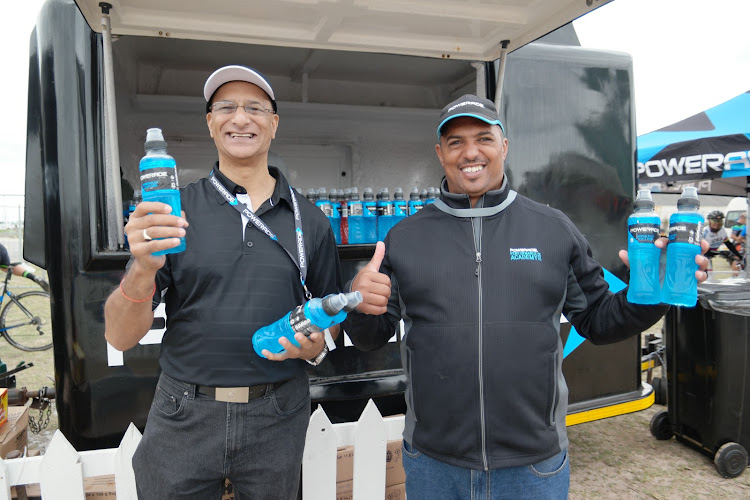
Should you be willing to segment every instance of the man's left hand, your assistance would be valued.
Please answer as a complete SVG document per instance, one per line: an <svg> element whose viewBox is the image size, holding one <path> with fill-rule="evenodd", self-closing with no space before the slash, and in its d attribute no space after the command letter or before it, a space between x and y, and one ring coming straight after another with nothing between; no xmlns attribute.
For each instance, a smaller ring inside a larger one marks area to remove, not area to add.
<svg viewBox="0 0 750 500"><path fill-rule="evenodd" d="M286 359L295 359L312 360L323 351L325 344L324 332L321 331L312 333L309 337L301 333L295 333L295 339L301 347L297 347L290 341L286 337L282 337L279 342L286 351L274 354L265 349L262 352L267 359L274 361L282 361Z"/></svg>
<svg viewBox="0 0 750 500"><path fill-rule="evenodd" d="M707 271L709 260L704 255L709 249L709 243L705 240L701 240L701 253L695 256L695 261L699 268L695 273L696 278L699 284L704 282L708 278ZM656 240L654 244L661 249L666 249L668 241L666 237L661 237ZM629 268L629 263L628 252L625 250L619 250L619 256L623 263Z"/></svg>

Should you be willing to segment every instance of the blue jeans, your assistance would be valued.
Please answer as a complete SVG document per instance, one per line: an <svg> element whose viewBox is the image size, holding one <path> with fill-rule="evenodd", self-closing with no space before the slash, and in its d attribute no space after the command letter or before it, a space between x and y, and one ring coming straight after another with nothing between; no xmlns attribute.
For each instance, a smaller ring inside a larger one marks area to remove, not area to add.
<svg viewBox="0 0 750 500"><path fill-rule="evenodd" d="M553 500L564 499L568 497L570 471L567 451L563 451L552 457L532 465L503 468L486 471L468 469L447 464L434 459L403 442L403 463L406 474L406 492L408 500L495 500L508 499Z"/></svg>
<svg viewBox="0 0 750 500"><path fill-rule="evenodd" d="M220 500L226 477L232 482L236 500L259 499L297 499L303 449L310 416L309 385L306 376L293 379L247 403L225 403L196 392L194 385L182 383L162 373L158 383L143 437L133 457L133 463L139 499L171 499Z"/></svg>

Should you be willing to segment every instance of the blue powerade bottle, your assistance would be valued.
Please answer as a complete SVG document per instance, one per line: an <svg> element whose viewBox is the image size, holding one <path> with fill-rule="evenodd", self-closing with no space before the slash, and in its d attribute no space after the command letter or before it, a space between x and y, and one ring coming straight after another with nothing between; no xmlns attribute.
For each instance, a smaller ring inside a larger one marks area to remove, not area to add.
<svg viewBox="0 0 750 500"><path fill-rule="evenodd" d="M654 211L654 204L650 190L640 190L637 195L633 214L628 218L628 251L630 266L630 281L627 294L628 301L637 304L657 304L661 302L661 291L659 277L659 265L661 250L653 244L659 238L660 220Z"/></svg>
<svg viewBox="0 0 750 500"><path fill-rule="evenodd" d="M252 338L253 348L259 356L264 357L262 352L265 348L272 353L278 353L286 351L279 342L279 338L286 337L293 345L300 347L294 336L298 331L308 336L316 331L320 331L340 323L346 319L347 313L352 311L363 299L362 294L358 291L345 294L332 294L322 298L314 298L303 305L298 306L283 317L270 325L257 329Z"/></svg>
<svg viewBox="0 0 750 500"><path fill-rule="evenodd" d="M700 244L704 218L698 211L700 205L695 187L685 187L681 196L677 203L678 212L673 214L670 218L666 271L662 293L662 302L674 305L692 307L696 305L697 299L697 280L695 276L698 266L695 262L695 256L699 254L701 250Z"/></svg>
<svg viewBox="0 0 750 500"><path fill-rule="evenodd" d="M329 198L326 188L322 187L318 191L318 197L315 203L322 211L329 221L335 237L336 244L340 244L341 240L340 225L340 217L337 212L334 216L334 208L333 204ZM335 190L331 193L335 196Z"/></svg>
<svg viewBox="0 0 750 500"><path fill-rule="evenodd" d="M406 200L404 199L404 195L403 191L401 187L397 187L394 192L393 211L393 218L392 227L402 220L407 217L408 213Z"/></svg>
<svg viewBox="0 0 750 500"><path fill-rule="evenodd" d="M171 215L181 216L181 204L175 160L167 154L167 144L163 137L161 128L149 128L147 132L145 147L146 154L140 161L139 167L142 196L142 200L147 202L156 201L172 206ZM184 237L181 237L179 246L172 248L155 252L155 256L183 252L186 247Z"/></svg>
<svg viewBox="0 0 750 500"><path fill-rule="evenodd" d="M393 225L393 204L390 199L390 195L387 187L383 187L378 194L378 200L376 204L377 208L377 240L382 241L384 240L388 232Z"/></svg>
<svg viewBox="0 0 750 500"><path fill-rule="evenodd" d="M377 236L377 206L372 189L366 186L363 193L363 239L362 243L375 243L378 241Z"/></svg>
<svg viewBox="0 0 750 500"><path fill-rule="evenodd" d="M364 243L363 212L363 204L359 197L358 189L354 186L351 190L350 198L347 205L348 211L348 240L349 244L360 244Z"/></svg>
<svg viewBox="0 0 750 500"><path fill-rule="evenodd" d="M420 199L419 190L417 187L413 187L410 193L410 198L408 202L408 216L412 216L422 209L425 203Z"/></svg>

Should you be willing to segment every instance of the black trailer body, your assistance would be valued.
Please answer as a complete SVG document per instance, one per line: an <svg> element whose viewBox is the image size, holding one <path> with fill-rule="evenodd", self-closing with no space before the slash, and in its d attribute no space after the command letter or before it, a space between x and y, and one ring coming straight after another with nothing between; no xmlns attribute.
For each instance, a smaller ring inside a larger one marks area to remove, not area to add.
<svg viewBox="0 0 750 500"><path fill-rule="evenodd" d="M147 127L162 127L183 186L208 174L217 154L206 130L202 86L209 73L223 64L246 63L265 73L276 91L281 122L269 157L297 189L360 186L402 188L437 186L443 173L434 153L436 121L443 104L467 92L494 97L497 61L478 63L457 58L406 55L170 37L168 32L114 35L112 50L121 185L138 189L138 164ZM104 340L103 305L122 277L129 255L126 248L111 248L111 234L121 232L110 215L113 187L107 169L108 109L104 75L105 43L72 0L47 0L31 38L24 258L48 271L53 295L52 314L59 428L78 450L116 446L130 421L143 429L158 376L159 342L167 320L157 308L154 326L141 344L121 354ZM635 143L631 61L628 56L559 45L535 44L513 52L508 59L502 108L511 147L506 169L513 189L566 212L592 243L594 254L616 279L627 280L627 273L615 254L626 245L626 219L633 200ZM322 402L332 420L354 420L369 398L375 399L383 413L402 413L405 382L396 336L384 349L370 353L358 352L343 335L324 364L311 372L313 406ZM563 367L570 386L572 423L600 418L599 409L609 407L609 415L647 407L654 398L640 383L639 341L635 338L612 346L596 347L577 342L567 323L562 332L571 349ZM339 248L345 278L353 276L371 257L373 245L352 245Z"/></svg>

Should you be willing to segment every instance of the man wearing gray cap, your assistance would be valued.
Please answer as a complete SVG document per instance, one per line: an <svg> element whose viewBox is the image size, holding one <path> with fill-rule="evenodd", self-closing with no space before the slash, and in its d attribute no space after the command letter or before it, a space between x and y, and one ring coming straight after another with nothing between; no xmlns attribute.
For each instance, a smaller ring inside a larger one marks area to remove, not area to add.
<svg viewBox="0 0 750 500"><path fill-rule="evenodd" d="M626 291L611 293L584 237L563 213L517 194L510 186L502 168L509 148L503 125L492 101L467 94L443 108L438 124L436 154L445 172L439 200L393 227L370 261L348 286L363 293L364 300L342 325L358 349L371 350L384 346L403 318L402 359L408 378L403 454L408 499L567 499L569 481L568 442L566 432L567 389L562 370L563 348L559 333L562 312L585 338L602 345L635 335L659 320L669 306L641 306L627 303ZM705 280L706 258L696 256L698 280ZM656 245L664 248L666 240L662 238ZM627 251L620 254L627 265Z"/></svg>
<svg viewBox="0 0 750 500"><path fill-rule="evenodd" d="M299 347L282 337L280 353L255 354L251 341L254 331L277 320L306 300L342 290L337 250L330 224L320 210L291 188L279 170L268 165L268 152L280 122L274 92L267 80L255 70L242 66L226 66L212 73L205 83L206 121L220 158L207 177L180 189L184 216L169 215L169 205L146 201L137 206L125 227L132 256L120 286L110 295L105 306L106 338L117 350L133 348L151 328L154 309L164 297L168 324L160 350L161 373L142 440L133 458L139 498L220 499L226 479L231 480L236 498L296 499L305 437L311 412L306 366L320 364L327 351L323 333L294 336ZM165 256L151 255L157 251L176 246L184 235L186 251Z"/></svg>

